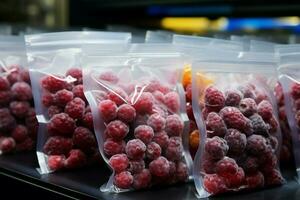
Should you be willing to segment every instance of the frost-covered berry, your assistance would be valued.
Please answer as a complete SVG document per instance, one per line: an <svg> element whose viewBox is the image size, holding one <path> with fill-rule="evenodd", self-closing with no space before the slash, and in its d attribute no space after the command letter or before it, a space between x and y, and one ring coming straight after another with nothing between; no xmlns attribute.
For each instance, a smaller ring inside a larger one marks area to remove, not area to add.
<svg viewBox="0 0 300 200"><path fill-rule="evenodd" d="M154 131L153 130L150 126L144 125L139 125L139 126L135 128L134 132L134 136L138 139L139 139L145 143L146 144L148 144L152 139L154 135Z"/></svg>
<svg viewBox="0 0 300 200"><path fill-rule="evenodd" d="M166 120L164 120L166 119L159 114L157 113L154 114L150 115L147 121L147 124L156 132L162 131L165 127Z"/></svg>
<svg viewBox="0 0 300 200"><path fill-rule="evenodd" d="M114 156L112 155L123 153L125 151L125 147L126 145L124 141L114 141L113 139L109 138L104 142L104 148L103 146L105 154L109 156Z"/></svg>
<svg viewBox="0 0 300 200"><path fill-rule="evenodd" d="M74 119L82 119L85 112L85 102L81 99L77 97L75 97L72 101L68 102L66 106L65 105L65 110L64 110L68 115Z"/></svg>
<svg viewBox="0 0 300 200"><path fill-rule="evenodd" d="M77 149L72 149L69 153L69 155L64 162L64 166L65 168L70 169L79 168L83 166L87 163L87 158L86 156L81 150Z"/></svg>
<svg viewBox="0 0 300 200"><path fill-rule="evenodd" d="M101 116L105 122L108 122L115 119L117 116L117 106L114 101L108 100L104 100L100 102L98 106L99 111L101 115Z"/></svg>
<svg viewBox="0 0 300 200"><path fill-rule="evenodd" d="M228 131L224 138L226 141L229 148L228 152L231 154L237 155L241 154L245 150L247 142L247 140L246 135L242 133L235 129L228 129Z"/></svg>
<svg viewBox="0 0 300 200"><path fill-rule="evenodd" d="M136 116L136 112L134 108L133 106L132 108L132 106L128 104L124 104L120 106L117 111L117 115L118 119L126 123L128 123L133 122Z"/></svg>
<svg viewBox="0 0 300 200"><path fill-rule="evenodd" d="M152 108L154 103L153 101L154 101L152 94L148 92L144 92L133 102L133 107L136 109L137 113L141 114L145 114L150 113L152 112Z"/></svg>
<svg viewBox="0 0 300 200"><path fill-rule="evenodd" d="M64 167L65 157L64 155L52 155L48 157L48 166L50 170L56 171L62 169Z"/></svg>
<svg viewBox="0 0 300 200"><path fill-rule="evenodd" d="M60 113L58 114L57 114L52 117L47 125L47 128L49 132L53 135L57 135L68 136L72 135L74 130L75 130L75 122L68 114L64 113Z"/></svg>
<svg viewBox="0 0 300 200"><path fill-rule="evenodd" d="M216 136L212 138L208 138L205 144L205 150L208 155L211 159L219 160L223 158L227 153L229 148L226 141L223 139L217 136Z"/></svg>
<svg viewBox="0 0 300 200"><path fill-rule="evenodd" d="M145 164L144 160L132 160L128 162L130 163L129 164L128 171L132 173L133 174L139 173L140 172L145 168Z"/></svg>
<svg viewBox="0 0 300 200"><path fill-rule="evenodd" d="M183 121L181 119L177 114L172 114L174 115L169 115L166 119L166 125L165 129L169 136L180 136L182 133L184 126Z"/></svg>
<svg viewBox="0 0 300 200"><path fill-rule="evenodd" d="M164 102L169 111L173 113L178 113L180 105L180 101L179 96L177 92L171 92L167 93L164 97Z"/></svg>
<svg viewBox="0 0 300 200"><path fill-rule="evenodd" d="M144 169L139 173L135 174L133 178L133 187L136 189L141 189L146 188L150 186L152 176L151 175L150 171L148 169Z"/></svg>
<svg viewBox="0 0 300 200"><path fill-rule="evenodd" d="M129 158L133 160L139 160L144 158L146 150L146 145L139 139L132 139L134 140L129 140L126 145L125 151L128 157Z"/></svg>
<svg viewBox="0 0 300 200"><path fill-rule="evenodd" d="M11 113L16 117L19 118L24 118L29 110L30 106L30 104L26 101L15 101L11 102L9 106L10 108Z"/></svg>
<svg viewBox="0 0 300 200"><path fill-rule="evenodd" d="M17 82L12 85L11 90L14 97L16 99L20 101L28 101L32 99L32 91L31 87L28 83L24 82Z"/></svg>
<svg viewBox="0 0 300 200"><path fill-rule="evenodd" d="M179 162L177 165L176 172L176 176L178 181L183 182L185 182L188 178L188 168L186 164L182 162Z"/></svg>
<svg viewBox="0 0 300 200"><path fill-rule="evenodd" d="M218 175L225 178L230 177L236 174L238 170L238 166L234 159L228 157L224 157L224 158L216 163L216 171Z"/></svg>
<svg viewBox="0 0 300 200"><path fill-rule="evenodd" d="M149 171L150 169L151 174L157 177L168 177L169 173L170 167L168 160L164 157L160 157L150 162L149 167Z"/></svg>
<svg viewBox="0 0 300 200"><path fill-rule="evenodd" d="M243 96L241 92L240 91L231 89L232 90L227 90L225 93L225 105L228 106L238 106Z"/></svg>
<svg viewBox="0 0 300 200"><path fill-rule="evenodd" d="M127 169L129 165L129 161L126 155L124 154L115 154L117 155L113 155L109 160L109 164L112 168L113 169L118 173L119 173L126 170Z"/></svg>
<svg viewBox="0 0 300 200"><path fill-rule="evenodd" d="M152 141L155 142L160 145L161 148L164 149L166 148L169 142L169 137L165 131L163 131L155 133L154 137L153 137Z"/></svg>
<svg viewBox="0 0 300 200"><path fill-rule="evenodd" d="M12 131L11 135L14 139L17 142L21 142L25 140L28 136L28 132L27 128L23 125L17 125L13 131Z"/></svg>
<svg viewBox="0 0 300 200"><path fill-rule="evenodd" d="M82 84L82 70L79 68L71 68L66 72L66 76L71 76L76 79L75 84Z"/></svg>
<svg viewBox="0 0 300 200"><path fill-rule="evenodd" d="M255 188L259 188L264 186L264 177L262 173L258 171L259 172L248 174L245 176L245 183L247 187L248 188L252 189Z"/></svg>
<svg viewBox="0 0 300 200"><path fill-rule="evenodd" d="M152 142L148 144L147 147L146 153L146 157L151 160L154 160L161 156L161 151L162 151L160 146L156 143L154 142Z"/></svg>
<svg viewBox="0 0 300 200"><path fill-rule="evenodd" d="M204 176L203 184L206 191L210 193L215 195L218 194L226 192L227 190L226 184L224 179L216 174L208 174Z"/></svg>
<svg viewBox="0 0 300 200"><path fill-rule="evenodd" d="M52 136L54 137L49 137L45 144L43 148L45 153L48 155L59 155L63 154L65 155L69 153L69 152L72 148L73 144L71 139L62 137L60 136Z"/></svg>
<svg viewBox="0 0 300 200"><path fill-rule="evenodd" d="M112 138L116 140L121 140L126 137L129 131L129 127L126 124L119 120L114 120L116 121L112 121L107 125L106 130L108 135Z"/></svg>
<svg viewBox="0 0 300 200"><path fill-rule="evenodd" d="M245 98L241 100L239 104L239 108L242 113L247 117L251 116L252 115L257 112L257 107L256 103L253 99L249 98Z"/></svg>
<svg viewBox="0 0 300 200"><path fill-rule="evenodd" d="M213 112L212 112L208 114L206 121L207 134L209 138L216 136L222 137L226 134L227 130L227 128L223 120L217 113Z"/></svg>
<svg viewBox="0 0 300 200"><path fill-rule="evenodd" d="M72 97L74 97L72 92L65 89L57 91L54 95L54 100L56 105L58 106L62 106L62 107L64 106L74 98Z"/></svg>
<svg viewBox="0 0 300 200"><path fill-rule="evenodd" d="M273 114L273 109L272 105L269 101L265 100L264 100L259 103L257 109L258 107L258 114L265 120L267 120L271 118Z"/></svg>
<svg viewBox="0 0 300 200"><path fill-rule="evenodd" d="M269 135L269 131L268 130L269 128L260 115L256 114L253 115L249 118L251 121L253 129L253 133L258 135L267 136Z"/></svg>
<svg viewBox="0 0 300 200"><path fill-rule="evenodd" d="M80 149L86 153L90 153L96 146L96 141L93 133L88 129L84 127L77 127L74 131L72 139L73 139L73 144Z"/></svg>
<svg viewBox="0 0 300 200"><path fill-rule="evenodd" d="M205 105L211 109L217 112L224 107L225 103L225 98L222 92L217 89L217 88L213 86L209 86L211 87L206 88L205 93L205 97L204 95L205 101Z"/></svg>
<svg viewBox="0 0 300 200"><path fill-rule="evenodd" d="M173 161L177 161L181 159L183 151L182 141L180 137L170 137L169 142L165 151L165 155L167 159Z"/></svg>
<svg viewBox="0 0 300 200"><path fill-rule="evenodd" d="M265 151L267 148L267 144L266 140L263 136L259 135L251 135L251 136L247 138L247 144L246 148L248 152L254 155L262 155Z"/></svg>
<svg viewBox="0 0 300 200"><path fill-rule="evenodd" d="M126 171L124 171L120 173L116 175L115 174L114 180L114 184L118 187L122 189L129 189L133 183L133 177L130 172Z"/></svg>

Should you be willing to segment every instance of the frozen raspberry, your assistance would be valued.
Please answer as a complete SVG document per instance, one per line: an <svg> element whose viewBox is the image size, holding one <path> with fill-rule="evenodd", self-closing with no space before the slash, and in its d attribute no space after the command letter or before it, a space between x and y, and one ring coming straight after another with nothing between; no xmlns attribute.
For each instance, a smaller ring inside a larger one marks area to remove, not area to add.
<svg viewBox="0 0 300 200"><path fill-rule="evenodd" d="M260 155L260 167L262 172L266 172L267 173L275 168L277 168L276 167L278 163L277 157L276 155L270 146L269 145L266 151L265 151L263 155Z"/></svg>
<svg viewBox="0 0 300 200"><path fill-rule="evenodd" d="M253 99L249 98L245 98L241 100L239 104L239 108L242 113L247 117L251 116L252 115L257 112L257 107L256 103Z"/></svg>
<svg viewBox="0 0 300 200"><path fill-rule="evenodd" d="M64 162L64 167L68 169L78 168L84 166L86 164L87 160L86 155L80 150L76 149L72 149L69 153L69 155L65 161Z"/></svg>
<svg viewBox="0 0 300 200"><path fill-rule="evenodd" d="M117 115L118 119L126 123L128 123L133 122L136 116L136 112L134 108L130 105L126 104L124 104L120 106L117 111Z"/></svg>
<svg viewBox="0 0 300 200"><path fill-rule="evenodd" d="M239 85L238 90L243 94L244 98L250 98L255 99L255 95L253 91L253 87L252 87L248 85L243 85L245 86L240 86Z"/></svg>
<svg viewBox="0 0 300 200"><path fill-rule="evenodd" d="M160 104L164 103L164 94L163 93L159 91L156 91L152 93L154 98L155 98L156 101Z"/></svg>
<svg viewBox="0 0 300 200"><path fill-rule="evenodd" d="M65 89L68 87L67 81L66 83L61 77L47 76L46 76L41 79L41 86L45 89L53 93L60 90Z"/></svg>
<svg viewBox="0 0 300 200"><path fill-rule="evenodd" d="M235 107L224 107L219 113L221 117L222 117L224 121L227 126L227 128L232 128L240 130L244 128L246 123L246 117Z"/></svg>
<svg viewBox="0 0 300 200"><path fill-rule="evenodd" d="M48 114L49 118L51 118L55 115L63 112L63 109L61 107L55 106L50 106L48 109Z"/></svg>
<svg viewBox="0 0 300 200"><path fill-rule="evenodd" d="M222 92L220 91L216 88L212 86L209 86L205 91L205 105L211 109L217 112L224 107L225 103L225 98Z"/></svg>
<svg viewBox="0 0 300 200"><path fill-rule="evenodd" d="M44 146L44 152L48 155L56 155L65 154L65 155L69 153L69 152L72 148L73 144L72 145L72 140L68 138L66 138L59 136L52 136L54 137L49 137Z"/></svg>
<svg viewBox="0 0 300 200"><path fill-rule="evenodd" d="M223 193L227 191L227 188L224 179L216 174L208 174L204 176L203 184L206 191L210 193L215 195L218 194Z"/></svg>
<svg viewBox="0 0 300 200"><path fill-rule="evenodd" d="M223 139L217 136L216 136L212 138L208 138L205 144L205 151L207 152L211 159L219 160L223 158L227 153L229 148L226 141Z"/></svg>
<svg viewBox="0 0 300 200"><path fill-rule="evenodd" d="M230 177L236 174L238 170L238 166L234 159L228 157L224 157L223 159L217 162L216 167L216 171L218 175L225 178Z"/></svg>
<svg viewBox="0 0 300 200"><path fill-rule="evenodd" d="M165 127L166 122L165 118L163 118L160 114L156 113L151 115L150 116L147 121L147 124L156 132L162 131Z"/></svg>
<svg viewBox="0 0 300 200"><path fill-rule="evenodd" d="M258 104L258 114L265 120L267 120L271 118L273 114L273 110L272 106L270 102L266 100L264 100Z"/></svg>
<svg viewBox="0 0 300 200"><path fill-rule="evenodd" d="M180 101L179 96L177 92L171 92L167 93L164 97L164 102L169 111L173 113L178 113L180 105Z"/></svg>
<svg viewBox="0 0 300 200"><path fill-rule="evenodd" d="M269 130L269 128L265 123L261 116L257 114L256 114L254 115L253 115L249 118L251 121L253 129L254 134L266 136L270 135L269 134L268 128Z"/></svg>
<svg viewBox="0 0 300 200"><path fill-rule="evenodd" d="M111 137L116 140L121 140L126 137L129 131L129 127L126 124L119 120L114 120L116 121L111 121L107 126L106 128L107 134Z"/></svg>
<svg viewBox="0 0 300 200"><path fill-rule="evenodd" d="M300 84L298 83L293 83L291 86L291 95L294 100L299 99L300 97Z"/></svg>
<svg viewBox="0 0 300 200"><path fill-rule="evenodd" d="M64 110L66 114L67 114L74 119L82 119L84 115L85 109L85 102L81 99L77 97L75 97L72 101L68 102Z"/></svg>
<svg viewBox="0 0 300 200"><path fill-rule="evenodd" d="M189 83L186 87L185 91L186 99L187 102L191 102L192 100L192 85L190 84Z"/></svg>
<svg viewBox="0 0 300 200"><path fill-rule="evenodd" d="M269 126L269 132L272 133L276 133L279 126L279 125L276 118L273 116L268 120L266 125L267 125L268 128Z"/></svg>
<svg viewBox="0 0 300 200"><path fill-rule="evenodd" d="M228 153L235 155L239 155L239 154L243 153L246 147L247 141L246 135L242 133L235 129L228 129L228 131L224 138L226 140L229 147Z"/></svg>
<svg viewBox="0 0 300 200"><path fill-rule="evenodd" d="M158 144L159 144L159 145L162 149L166 148L169 142L169 137L165 131L163 131L155 133L154 137L153 137L152 141Z"/></svg>
<svg viewBox="0 0 300 200"><path fill-rule="evenodd" d="M205 106L202 110L202 116L204 120L206 120L209 113L212 112L213 112L210 108L206 107Z"/></svg>
<svg viewBox="0 0 300 200"><path fill-rule="evenodd" d="M3 137L5 138L0 138L0 151L3 153L9 153L13 151L15 149L16 145L15 140L11 137Z"/></svg>
<svg viewBox="0 0 300 200"><path fill-rule="evenodd" d="M124 141L114 141L113 139L109 138L104 142L104 151L106 155L111 156L116 155L114 154L119 154L124 152L125 148L126 145Z"/></svg>
<svg viewBox="0 0 300 200"><path fill-rule="evenodd" d="M55 104L54 97L54 95L50 93L44 93L42 97L42 101L41 99L43 105L46 107L48 107Z"/></svg>
<svg viewBox="0 0 300 200"><path fill-rule="evenodd" d="M206 120L207 136L211 138L212 137L217 136L222 137L226 134L227 130L226 126L223 120L217 113L213 112L209 113Z"/></svg>
<svg viewBox="0 0 300 200"><path fill-rule="evenodd" d="M255 100L256 104L258 104L264 100L268 100L268 97L266 93L261 91L255 91Z"/></svg>
<svg viewBox="0 0 300 200"><path fill-rule="evenodd" d="M251 135L251 136L247 138L247 144L246 148L248 152L254 155L258 155L257 156L261 155L265 152L267 148L267 144L266 140L263 136L259 135Z"/></svg>
<svg viewBox="0 0 300 200"><path fill-rule="evenodd" d="M23 141L21 142L16 144L16 151L21 152L25 151L29 151L33 149L34 148L34 144L35 144L33 140L29 137L28 137Z"/></svg>
<svg viewBox="0 0 300 200"><path fill-rule="evenodd" d="M9 89L10 88L10 84L8 80L4 77L0 77L0 91L4 91Z"/></svg>
<svg viewBox="0 0 300 200"><path fill-rule="evenodd" d="M241 92L237 90L233 90L234 89L230 90L227 90L225 93L225 105L228 106L238 106L243 96Z"/></svg>
<svg viewBox="0 0 300 200"><path fill-rule="evenodd" d="M7 78L11 85L21 80L20 72L20 68L18 67L14 67L10 68L10 70L11 71L8 75Z"/></svg>
<svg viewBox="0 0 300 200"><path fill-rule="evenodd" d="M133 104L133 106L139 114L145 114L150 113L152 112L153 104L153 97L151 93L147 92L144 92L139 96L132 102Z"/></svg>
<svg viewBox="0 0 300 200"><path fill-rule="evenodd" d="M14 139L15 141L19 143L20 142L24 141L28 136L28 131L26 127L22 125L17 125L13 131L12 131L11 135Z"/></svg>
<svg viewBox="0 0 300 200"><path fill-rule="evenodd" d="M89 153L93 150L92 149L96 147L96 141L94 136L92 132L88 129L84 127L77 127L74 132L73 135L73 144L80 149L86 153Z"/></svg>
<svg viewBox="0 0 300 200"><path fill-rule="evenodd" d="M6 133L7 133L13 129L14 129L14 128L16 124L15 118L11 115L9 109L5 108L1 108L0 111L0 131Z"/></svg>
<svg viewBox="0 0 300 200"><path fill-rule="evenodd" d="M177 114L172 114L174 115L169 115L166 119L166 124L165 129L169 136L180 136L182 134L184 126L183 122Z"/></svg>
<svg viewBox="0 0 300 200"><path fill-rule="evenodd" d="M161 117L166 118L168 115L169 114L167 110L164 106L165 105L156 104L152 106L154 107L153 108L151 113L149 114L159 114Z"/></svg>
<svg viewBox="0 0 300 200"><path fill-rule="evenodd" d="M144 160L135 161L133 160L134 161L129 161L129 166L128 171L132 173L133 174L135 174L141 172L144 168L145 170L145 164Z"/></svg>
<svg viewBox="0 0 300 200"><path fill-rule="evenodd" d="M87 112L86 115L85 113L82 119L83 125L91 130L93 130L93 117L91 112Z"/></svg>
<svg viewBox="0 0 300 200"><path fill-rule="evenodd" d="M271 135L268 139L267 137L267 144L271 146L274 151L277 151L278 145L278 141L276 137L272 136Z"/></svg>
<svg viewBox="0 0 300 200"><path fill-rule="evenodd" d="M258 164L258 159L256 157L248 156L245 161L244 161L242 166L245 172L248 173L254 173L258 171L259 163Z"/></svg>
<svg viewBox="0 0 300 200"><path fill-rule="evenodd" d="M264 177L262 173L258 171L258 172L246 175L245 180L245 181L247 188L251 188L249 189L255 188L259 188L264 186Z"/></svg>
<svg viewBox="0 0 300 200"><path fill-rule="evenodd" d="M205 155L202 161L202 165L203 171L207 174L213 174L217 171L215 171L216 169L216 162L213 160L208 157L210 156Z"/></svg>
<svg viewBox="0 0 300 200"><path fill-rule="evenodd" d="M143 159L145 155L146 149L146 145L139 139L132 139L127 142L125 150L127 155L130 159L137 160Z"/></svg>
<svg viewBox="0 0 300 200"><path fill-rule="evenodd" d="M30 78L29 71L27 69L23 69L22 71L21 69L20 76L21 80L25 82L30 83Z"/></svg>
<svg viewBox="0 0 300 200"><path fill-rule="evenodd" d="M109 160L109 163L112 168L115 172L119 173L126 170L129 165L129 161L126 155L124 154L115 154L117 155L113 155Z"/></svg>
<svg viewBox="0 0 300 200"><path fill-rule="evenodd" d="M169 142L166 149L165 154L167 159L173 161L177 161L181 159L182 158L183 150L182 141L180 137L170 137Z"/></svg>
<svg viewBox="0 0 300 200"><path fill-rule="evenodd" d="M10 102L12 98L12 94L11 91L0 91L0 106L6 106Z"/></svg>
<svg viewBox="0 0 300 200"><path fill-rule="evenodd" d="M150 169L151 174L157 177L168 177L170 168L170 165L168 161L165 157L161 156L160 157L150 162L149 167L149 171Z"/></svg>
<svg viewBox="0 0 300 200"><path fill-rule="evenodd" d="M139 139L145 143L146 144L148 144L152 139L154 135L154 131L153 130L150 126L144 125L139 125L134 131L134 136L138 139Z"/></svg>
<svg viewBox="0 0 300 200"><path fill-rule="evenodd" d="M15 116L19 118L24 118L26 115L30 107L30 104L26 101L14 101L10 103L10 107L11 113Z"/></svg>
<svg viewBox="0 0 300 200"><path fill-rule="evenodd" d="M151 182L151 174L149 170L148 169L144 169L139 173L134 175L133 180L133 187L136 189L141 189L149 187Z"/></svg>
<svg viewBox="0 0 300 200"><path fill-rule="evenodd" d="M100 73L99 79L105 81L115 84L119 81L119 79L113 72L109 71L105 72L104 71L101 75Z"/></svg>
<svg viewBox="0 0 300 200"><path fill-rule="evenodd" d="M64 107L62 106L64 106L73 99L73 94L72 92L65 89L61 90L60 90L55 93L54 98L56 105Z"/></svg>
<svg viewBox="0 0 300 200"><path fill-rule="evenodd" d="M64 113L60 113L53 116L47 125L47 128L49 132L53 135L57 135L68 136L72 135L74 130L75 130L75 122L68 114Z"/></svg>
<svg viewBox="0 0 300 200"><path fill-rule="evenodd" d="M64 167L65 157L66 156L60 155L51 155L53 156L49 156L48 159L48 166L50 170L56 171L62 169Z"/></svg>
<svg viewBox="0 0 300 200"><path fill-rule="evenodd" d="M148 115L137 115L135 120L134 123L135 126L143 125L147 125L147 123Z"/></svg>
<svg viewBox="0 0 300 200"><path fill-rule="evenodd" d="M280 83L278 82L277 82L274 89L274 92L278 105L281 106L284 104L284 98L283 89Z"/></svg>
<svg viewBox="0 0 300 200"><path fill-rule="evenodd" d="M254 130L253 129L252 121L250 119L246 118L246 122L244 127L243 128L242 132L246 134L247 138L248 137L253 134Z"/></svg>
<svg viewBox="0 0 300 200"><path fill-rule="evenodd" d="M195 118L193 112L192 105L188 103L186 106L186 111L189 119L191 120L195 120Z"/></svg>
<svg viewBox="0 0 300 200"><path fill-rule="evenodd" d="M71 68L66 72L66 76L71 76L76 79L75 84L82 84L82 70L79 68Z"/></svg>
<svg viewBox="0 0 300 200"><path fill-rule="evenodd" d="M274 169L269 171L268 171L266 175L265 176L265 184L269 186L278 185L282 185L285 181L281 174L278 170Z"/></svg>
<svg viewBox="0 0 300 200"><path fill-rule="evenodd" d="M101 116L105 122L108 122L115 119L117 116L117 106L113 101L109 100L103 100L105 101L101 101L98 106L99 111L101 115Z"/></svg>
<svg viewBox="0 0 300 200"><path fill-rule="evenodd" d="M153 160L154 160L161 156L161 151L162 151L160 146L156 143L154 142L152 142L147 145L146 155L148 159Z"/></svg>
<svg viewBox="0 0 300 200"><path fill-rule="evenodd" d="M239 167L237 173L233 175L231 175L228 177L226 177L226 185L230 188L237 188L242 185L245 177L245 174L243 169Z"/></svg>
<svg viewBox="0 0 300 200"><path fill-rule="evenodd" d="M32 99L32 92L31 88L29 84L25 82L17 82L12 85L11 90L15 99L22 101L27 101Z"/></svg>
<svg viewBox="0 0 300 200"><path fill-rule="evenodd" d="M133 183L133 177L130 172L126 171L124 171L120 173L116 175L115 174L114 180L114 184L118 187L122 189L129 189Z"/></svg>
<svg viewBox="0 0 300 200"><path fill-rule="evenodd" d="M114 102L119 106L127 102L128 96L125 91L120 88L117 88L113 90L108 92L108 99L109 99Z"/></svg>
<svg viewBox="0 0 300 200"><path fill-rule="evenodd" d="M185 182L188 178L188 169L186 164L182 162L179 162L177 165L176 172L176 176L178 181L183 182Z"/></svg>

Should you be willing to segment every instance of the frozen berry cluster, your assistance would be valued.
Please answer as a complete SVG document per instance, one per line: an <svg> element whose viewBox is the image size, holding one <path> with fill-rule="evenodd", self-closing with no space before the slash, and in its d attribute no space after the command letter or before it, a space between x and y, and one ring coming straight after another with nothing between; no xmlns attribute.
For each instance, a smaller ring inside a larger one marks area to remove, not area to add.
<svg viewBox="0 0 300 200"><path fill-rule="evenodd" d="M12 66L7 69L0 69L0 139L0 149L1 153L6 153L26 151L30 151L35 147L35 143L37 134L38 124L34 110L32 90L31 88L29 74L28 70L22 68L18 66Z"/></svg>
<svg viewBox="0 0 300 200"><path fill-rule="evenodd" d="M252 189L266 186L282 184L284 180L278 168L276 153L278 148L277 131L279 127L272 106L266 93L257 86L248 83L236 88L225 91L224 93L215 86L211 86L207 87L204 93L204 105L202 111L204 108L203 118L205 119L207 134L207 138L202 159L202 171L205 173L203 183L205 190L212 194L217 194L244 188Z"/></svg>
<svg viewBox="0 0 300 200"><path fill-rule="evenodd" d="M82 70L78 68L71 68L66 72L65 76L51 75L43 76L40 83L42 90L42 96L41 101L48 113L47 131L49 136L45 142L43 149L44 153L48 156L48 165L49 169L54 171L56 170L78 168L101 158L100 157L93 129L93 121L91 111L83 92L82 75Z"/></svg>
<svg viewBox="0 0 300 200"><path fill-rule="evenodd" d="M109 87L111 90L99 91L99 94L102 93L101 98L95 97L99 100L98 110L105 125L104 138L104 152L108 159L110 167L114 170L114 185L121 189L141 189L150 187L159 184L169 184L186 181L188 177L188 170L184 160L182 138L184 126L183 122L178 113L180 104L178 93L163 85L160 81L152 80L145 83L141 82L137 85L124 85L119 82L119 77L111 72L106 72L100 75L99 80Z"/></svg>
<svg viewBox="0 0 300 200"><path fill-rule="evenodd" d="M292 141L289 124L288 125L288 121L285 110L284 97L283 89L280 83L278 82L275 87L274 90L274 94L276 98L277 102L278 111L279 117L279 122L282 134L282 143L280 155L280 161L283 163L281 164L286 164L291 161L292 155Z"/></svg>
<svg viewBox="0 0 300 200"><path fill-rule="evenodd" d="M290 89L290 95L292 99L293 110L295 117L297 127L300 128L300 84L297 82L293 83L292 82Z"/></svg>

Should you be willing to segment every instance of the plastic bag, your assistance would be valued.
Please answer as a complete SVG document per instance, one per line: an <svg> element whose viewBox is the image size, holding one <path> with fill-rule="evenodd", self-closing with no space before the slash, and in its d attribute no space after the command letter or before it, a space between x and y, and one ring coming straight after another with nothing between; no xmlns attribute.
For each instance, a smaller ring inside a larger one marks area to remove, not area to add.
<svg viewBox="0 0 300 200"><path fill-rule="evenodd" d="M187 181L191 172L192 161L189 155L186 134L188 127L188 119L186 115L183 88L179 82L180 70L184 63L183 58L179 54L170 52L166 53L160 45L135 44L130 46L127 52L105 56L97 55L97 47L87 45L84 49L83 63L86 67L84 71L84 79L85 95L90 103L95 123L94 125L98 143L102 157L113 172L106 184L101 187L102 192L121 192L131 190L143 189L155 186L168 185Z"/></svg>
<svg viewBox="0 0 300 200"><path fill-rule="evenodd" d="M231 35L233 36L230 37L231 41L241 42L243 46L243 50L245 51L249 51L250 49L250 38L248 38L244 36Z"/></svg>
<svg viewBox="0 0 300 200"><path fill-rule="evenodd" d="M81 167L94 162L100 160L100 156L94 134L92 116L89 106L84 96L82 80L82 66L80 61L81 45L85 43L94 43L98 45L105 45L121 43L127 43L130 39L130 34L124 33L98 32L62 32L58 33L53 33L30 35L25 36L28 60L30 68L30 75L33 87L37 116L39 124L37 149L37 153L41 174L63 169L68 169Z"/></svg>
<svg viewBox="0 0 300 200"><path fill-rule="evenodd" d="M276 44L271 42L263 41L251 40L250 43L250 51L257 52L267 52L271 53L275 51L275 46Z"/></svg>
<svg viewBox="0 0 300 200"><path fill-rule="evenodd" d="M236 192L242 190L253 190L269 186L284 184L284 180L279 169L278 156L280 151L281 139L275 100L272 92L262 79L263 76L268 77L271 69L274 71L274 66L266 63L253 62L251 56L242 58L244 54L239 54L236 60L228 61L214 61L209 55L207 61L194 62L192 66L193 79L192 88L192 103L194 114L200 133L200 144L194 160L194 180L199 197L204 197L229 192ZM201 86L201 82L197 81L197 73L201 73L215 80L212 84L203 89Z"/></svg>
<svg viewBox="0 0 300 200"><path fill-rule="evenodd" d="M145 39L145 43L172 43L173 35L171 32L163 31L147 31L146 34Z"/></svg>
<svg viewBox="0 0 300 200"><path fill-rule="evenodd" d="M29 151L33 149L35 145L37 129L37 121L35 117L35 114L28 70L27 68L24 38L15 36L0 36L0 114L0 154L25 151Z"/></svg>

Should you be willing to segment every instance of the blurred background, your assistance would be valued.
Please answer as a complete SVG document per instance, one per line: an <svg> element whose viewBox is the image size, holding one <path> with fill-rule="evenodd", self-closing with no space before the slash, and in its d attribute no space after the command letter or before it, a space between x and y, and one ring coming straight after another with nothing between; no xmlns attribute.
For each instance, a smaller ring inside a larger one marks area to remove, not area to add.
<svg viewBox="0 0 300 200"><path fill-rule="evenodd" d="M253 0L249 1L243 0L134 0L0 0L0 34L6 34L10 32L14 34L28 34L42 32L72 30L93 30L130 31L137 35L143 35L146 30L166 30L174 32L226 38L233 34L240 35L254 35L266 38L272 34L272 41L275 37L277 42L290 43L297 42L300 31L300 1L292 0L279 1L275 0L271 1Z"/></svg>

